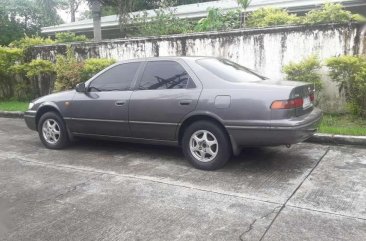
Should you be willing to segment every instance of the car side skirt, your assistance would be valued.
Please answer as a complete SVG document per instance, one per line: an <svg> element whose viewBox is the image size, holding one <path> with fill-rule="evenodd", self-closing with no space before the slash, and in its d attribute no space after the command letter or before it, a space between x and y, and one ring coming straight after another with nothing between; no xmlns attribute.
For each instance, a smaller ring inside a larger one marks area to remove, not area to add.
<svg viewBox="0 0 366 241"><path fill-rule="evenodd" d="M175 146L179 146L179 145L178 141L165 140L149 139L140 138L126 137L113 136L105 135L89 134L73 132L72 133L74 136L85 137L96 139L107 140L112 140L124 142L138 143L147 144L160 145Z"/></svg>

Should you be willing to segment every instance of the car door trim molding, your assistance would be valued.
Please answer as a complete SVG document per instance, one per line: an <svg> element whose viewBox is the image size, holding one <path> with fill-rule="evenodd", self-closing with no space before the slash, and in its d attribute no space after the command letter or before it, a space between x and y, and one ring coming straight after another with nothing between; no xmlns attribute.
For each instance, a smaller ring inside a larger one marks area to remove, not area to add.
<svg viewBox="0 0 366 241"><path fill-rule="evenodd" d="M175 126L179 125L179 123L175 123L161 122L154 122L138 121L129 121L130 124L140 124L155 125L166 125Z"/></svg>
<svg viewBox="0 0 366 241"><path fill-rule="evenodd" d="M69 120L84 121L104 122L121 123L128 123L128 121L122 120L117 120L101 119L97 119L81 118L76 118L64 117L65 120Z"/></svg>
<svg viewBox="0 0 366 241"><path fill-rule="evenodd" d="M64 117L65 120L69 120L86 121L102 122L106 122L123 123L128 123L128 122L132 124L136 124L161 125L177 126L180 124L178 123L158 122L154 122L138 121L130 121L118 120L100 119L79 118Z"/></svg>

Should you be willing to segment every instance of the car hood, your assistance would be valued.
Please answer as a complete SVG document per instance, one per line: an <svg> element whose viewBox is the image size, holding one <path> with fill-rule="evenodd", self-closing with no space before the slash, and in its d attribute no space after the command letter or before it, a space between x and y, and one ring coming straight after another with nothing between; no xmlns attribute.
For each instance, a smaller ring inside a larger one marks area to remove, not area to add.
<svg viewBox="0 0 366 241"><path fill-rule="evenodd" d="M45 102L49 102L47 101L53 102L66 100L70 100L74 95L75 94L75 90L67 90L69 91L64 91L55 93L48 95L40 97L32 101L33 103L38 104Z"/></svg>

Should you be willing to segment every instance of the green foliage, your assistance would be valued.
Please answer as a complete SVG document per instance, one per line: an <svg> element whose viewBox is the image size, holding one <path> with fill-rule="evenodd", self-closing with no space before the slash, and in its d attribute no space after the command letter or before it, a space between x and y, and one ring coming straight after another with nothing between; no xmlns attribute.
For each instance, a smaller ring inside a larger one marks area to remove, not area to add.
<svg viewBox="0 0 366 241"><path fill-rule="evenodd" d="M101 59L94 58L90 58L90 59L85 60L83 69L81 75L81 80L84 81L88 80L89 79L96 74L107 67L115 63L116 61L112 59L105 59L101 58Z"/></svg>
<svg viewBox="0 0 366 241"><path fill-rule="evenodd" d="M115 63L115 60L107 59L98 59L94 58L88 59L84 61L78 61L74 56L73 51L69 48L66 55L67 56L59 55L56 58L56 66L55 64L56 77L55 90L60 91L72 89L79 83L87 80L102 70L111 65Z"/></svg>
<svg viewBox="0 0 366 241"><path fill-rule="evenodd" d="M171 10L157 9L159 10L155 10L156 15L148 20L146 11L142 16L139 16L134 19L134 23L136 24L137 32L141 35L145 36L149 36L156 35L154 36L164 35L184 33L190 32L192 27L190 22L184 19L180 19L175 16Z"/></svg>
<svg viewBox="0 0 366 241"><path fill-rule="evenodd" d="M34 36L30 37L26 35L24 37L18 40L16 40L9 44L10 47L19 48L25 49L32 46L41 45L47 45L56 43L51 39L49 38L45 38L38 36Z"/></svg>
<svg viewBox="0 0 366 241"><path fill-rule="evenodd" d="M365 18L358 14L352 14L350 11L344 10L342 5L340 4L336 4L326 3L319 9L315 9L308 12L303 19L303 23L308 24L331 23L348 23L354 21L356 21L360 22L365 20Z"/></svg>
<svg viewBox="0 0 366 241"><path fill-rule="evenodd" d="M329 69L329 75L332 80L338 83L339 91L344 91L349 108L351 112L355 115L366 117L366 56L341 56L339 57L334 57L327 60L326 64Z"/></svg>
<svg viewBox="0 0 366 241"><path fill-rule="evenodd" d="M12 97L14 94L14 86L16 85L15 78L16 73L12 70L15 68L13 67L18 65L22 58L22 49L15 48L1 47L0 45L0 99L6 99Z"/></svg>
<svg viewBox="0 0 366 241"><path fill-rule="evenodd" d="M78 83L82 82L81 78L81 74L83 69L83 63L78 61L74 56L73 51L69 48L67 52L66 56L61 55L57 55L56 58L56 67L55 65L56 75L55 90L58 91L66 90L74 88Z"/></svg>
<svg viewBox="0 0 366 241"><path fill-rule="evenodd" d="M27 63L27 71L26 75L30 78L39 76L44 75L51 75L55 73L55 67L53 63L51 61L39 59L34 59L36 60L32 60L28 65Z"/></svg>
<svg viewBox="0 0 366 241"><path fill-rule="evenodd" d="M198 21L197 25L196 25L194 30L199 32L208 31L214 31L227 30L237 28L239 27L239 11L230 11L226 13L223 13L220 9L216 8L211 8L210 10L209 8L208 16Z"/></svg>
<svg viewBox="0 0 366 241"><path fill-rule="evenodd" d="M245 10L248 8L251 3L251 0L237 0L238 4Z"/></svg>
<svg viewBox="0 0 366 241"><path fill-rule="evenodd" d="M53 25L62 23L61 19L58 15L55 6L47 9L45 4L40 4L41 0L0 0L0 45L7 45L13 41L21 38L24 34L31 35L40 34L41 27Z"/></svg>
<svg viewBox="0 0 366 241"><path fill-rule="evenodd" d="M260 9L253 11L249 16L247 22L247 26L252 27L264 27L280 25L287 25L296 24L300 22L300 18L294 14L289 14L287 10L283 9L269 8L260 8Z"/></svg>
<svg viewBox="0 0 366 241"><path fill-rule="evenodd" d="M56 33L56 34L55 38L57 43L63 43L76 42L80 42L87 41L88 40L86 36L84 35L76 35L75 33L67 32L62 32L60 33Z"/></svg>
<svg viewBox="0 0 366 241"><path fill-rule="evenodd" d="M287 76L285 77L289 80L294 81L298 81L312 83L316 86L315 87L316 91L320 91L322 88L321 76L320 76L319 72L318 72L321 66L320 62L317 56L313 55L310 56L297 63L292 62L287 65L283 67L283 71Z"/></svg>

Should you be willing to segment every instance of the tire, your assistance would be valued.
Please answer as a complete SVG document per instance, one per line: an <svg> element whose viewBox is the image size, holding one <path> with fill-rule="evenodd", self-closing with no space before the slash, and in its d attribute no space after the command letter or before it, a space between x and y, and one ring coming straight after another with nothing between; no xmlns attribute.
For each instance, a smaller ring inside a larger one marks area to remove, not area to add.
<svg viewBox="0 0 366 241"><path fill-rule="evenodd" d="M184 154L190 163L195 167L199 169L206 170L215 170L220 168L224 166L228 161L231 157L232 153L232 149L230 141L228 136L222 128L216 124L212 122L208 121L198 121L191 124L185 131L183 135L182 143L182 147Z"/></svg>
<svg viewBox="0 0 366 241"><path fill-rule="evenodd" d="M38 123L38 133L41 140L45 147L52 149L63 149L70 143L67 130L63 120L60 115L54 112L48 112L43 114L40 119Z"/></svg>

